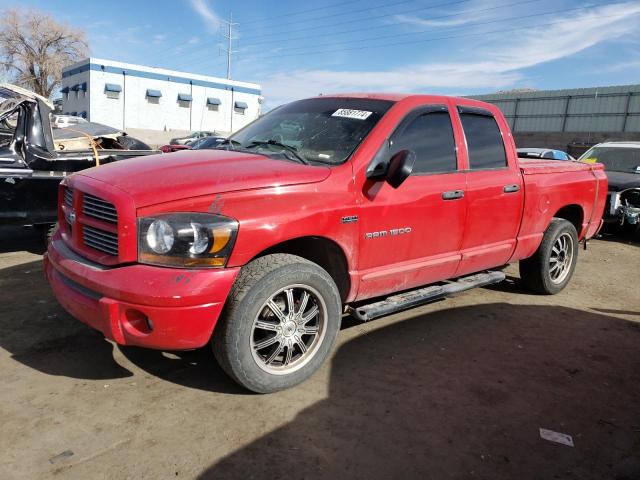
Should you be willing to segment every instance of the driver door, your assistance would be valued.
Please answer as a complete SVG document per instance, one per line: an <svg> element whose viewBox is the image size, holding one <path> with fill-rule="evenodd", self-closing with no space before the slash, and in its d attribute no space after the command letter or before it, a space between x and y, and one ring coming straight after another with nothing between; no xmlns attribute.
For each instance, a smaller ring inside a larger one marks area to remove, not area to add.
<svg viewBox="0 0 640 480"><path fill-rule="evenodd" d="M357 299L364 299L419 286L452 277L460 262L460 254L466 210L465 190L465 173L459 170L455 140L450 113L446 105L432 105L419 108L409 113L390 137L390 155L406 149L416 152L416 161L411 175L396 190L384 181L366 181L362 193L360 212L360 254L359 261L360 285Z"/></svg>

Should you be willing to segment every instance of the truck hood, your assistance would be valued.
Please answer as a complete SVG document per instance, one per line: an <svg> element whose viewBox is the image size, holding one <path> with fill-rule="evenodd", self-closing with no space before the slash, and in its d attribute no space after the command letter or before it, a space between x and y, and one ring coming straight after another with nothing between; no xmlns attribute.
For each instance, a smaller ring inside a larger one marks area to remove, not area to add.
<svg viewBox="0 0 640 480"><path fill-rule="evenodd" d="M606 171L609 183L609 191L622 191L631 188L640 188L640 174L636 173L632 173L612 171Z"/></svg>
<svg viewBox="0 0 640 480"><path fill-rule="evenodd" d="M211 194L289 185L319 182L327 178L330 173L329 167L305 165L286 160L272 159L261 155L223 150L203 150L199 151L183 151L167 154L153 155L116 162L82 171L76 175L88 177L111 185L127 193L133 198L137 208L188 198Z"/></svg>

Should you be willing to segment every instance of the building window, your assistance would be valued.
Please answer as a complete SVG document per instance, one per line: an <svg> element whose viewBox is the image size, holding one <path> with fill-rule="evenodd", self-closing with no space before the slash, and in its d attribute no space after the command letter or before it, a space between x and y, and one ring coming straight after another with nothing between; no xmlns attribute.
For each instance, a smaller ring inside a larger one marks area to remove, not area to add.
<svg viewBox="0 0 640 480"><path fill-rule="evenodd" d="M64 99L68 99L70 89L69 87L65 87L63 88L62 88L61 92Z"/></svg>
<svg viewBox="0 0 640 480"><path fill-rule="evenodd" d="M211 111L218 111L221 104L221 100L219 98L213 97L208 97L207 100L207 108Z"/></svg>
<svg viewBox="0 0 640 480"><path fill-rule="evenodd" d="M177 99L179 106L185 108L189 108L191 105L192 99L192 95L184 93L179 93L177 97Z"/></svg>
<svg viewBox="0 0 640 480"><path fill-rule="evenodd" d="M234 109L235 113L239 114L244 115L249 105L245 102L240 101L236 101L234 104Z"/></svg>
<svg viewBox="0 0 640 480"><path fill-rule="evenodd" d="M120 94L122 90L121 85L117 84L106 83L105 86L104 91L107 98L114 99L118 99L120 98Z"/></svg>
<svg viewBox="0 0 640 480"><path fill-rule="evenodd" d="M148 103L155 104L159 104L162 94L160 90L151 89L147 89L146 94L146 96Z"/></svg>

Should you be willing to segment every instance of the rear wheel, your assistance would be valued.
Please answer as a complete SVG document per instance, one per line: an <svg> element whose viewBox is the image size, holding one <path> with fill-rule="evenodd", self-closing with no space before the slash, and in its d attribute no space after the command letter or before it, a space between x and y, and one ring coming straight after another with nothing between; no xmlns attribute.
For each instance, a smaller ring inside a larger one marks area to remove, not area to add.
<svg viewBox="0 0 640 480"><path fill-rule="evenodd" d="M526 287L535 292L546 294L556 294L565 288L572 276L576 266L578 251L578 238L576 229L571 223L563 219L554 218L545 232L543 239L536 253L530 258L520 261L520 274L522 281Z"/></svg>
<svg viewBox="0 0 640 480"><path fill-rule="evenodd" d="M341 315L341 301L337 287L328 273L317 265L303 258L285 254L274 254L259 258L243 268L230 294L229 299L219 323L216 327L212 341L213 350L216 358L224 370L237 382L249 390L260 393L267 393L289 388L307 379L321 366L329 354L340 327Z"/></svg>

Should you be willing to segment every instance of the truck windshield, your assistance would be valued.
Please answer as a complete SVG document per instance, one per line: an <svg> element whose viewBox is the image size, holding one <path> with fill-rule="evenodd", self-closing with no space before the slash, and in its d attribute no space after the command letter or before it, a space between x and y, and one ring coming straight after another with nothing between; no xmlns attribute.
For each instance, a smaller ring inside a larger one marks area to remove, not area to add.
<svg viewBox="0 0 640 480"><path fill-rule="evenodd" d="M613 171L631 173L636 173L640 174L640 148L612 147L599 147L595 146L589 150L578 159L586 163L594 163L598 162L603 164L606 170Z"/></svg>
<svg viewBox="0 0 640 480"><path fill-rule="evenodd" d="M294 102L275 109L247 126L230 137L221 147L233 149L254 151L271 156L272 154L306 163L340 164L346 161L394 102L384 100L356 98L321 97Z"/></svg>

